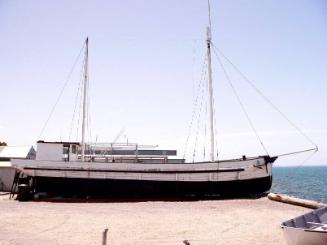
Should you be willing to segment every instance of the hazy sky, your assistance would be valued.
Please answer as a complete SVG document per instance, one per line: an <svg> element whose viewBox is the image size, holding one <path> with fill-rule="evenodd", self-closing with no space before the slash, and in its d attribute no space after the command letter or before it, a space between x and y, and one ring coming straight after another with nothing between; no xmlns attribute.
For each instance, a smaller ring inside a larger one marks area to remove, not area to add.
<svg viewBox="0 0 327 245"><path fill-rule="evenodd" d="M192 114L192 107L205 55L205 40L207 21L207 4L206 0L170 1L134 1L72 1L0 0L0 79L1 83L0 132L0 141L6 141L11 145L23 145L35 143L86 37L90 37L90 125L92 141L111 142L123 127L128 141L146 144L157 144L165 148L176 148L182 157ZM327 2L323 0L264 0L217 0L211 2L212 12L213 41L255 84L267 96L299 127L317 143L321 150L305 164L327 164L327 44ZM236 100L214 56L213 59L216 121L219 158L264 154ZM237 73L225 62L225 67L267 148L271 155L310 148L310 144L243 81ZM45 140L68 140L81 71L81 58L41 138ZM197 157L208 156L209 147L204 143L204 124L200 124L198 132ZM295 157L280 159L279 164L300 164L308 156L304 154ZM197 128L195 120L188 148L188 156L192 155ZM74 118L72 139L76 140L78 116Z"/></svg>

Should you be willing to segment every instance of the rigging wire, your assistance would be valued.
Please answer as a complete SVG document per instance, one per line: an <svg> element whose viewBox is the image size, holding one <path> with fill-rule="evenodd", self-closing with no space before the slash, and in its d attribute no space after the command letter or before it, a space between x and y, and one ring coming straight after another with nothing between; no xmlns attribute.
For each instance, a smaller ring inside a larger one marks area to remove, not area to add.
<svg viewBox="0 0 327 245"><path fill-rule="evenodd" d="M203 143L204 147L203 151L204 155L204 160L206 157L206 148L207 132L207 121L208 120L204 120L204 141ZM205 104L205 118L207 119L208 117L208 100L204 100L206 101ZM206 86L206 87L208 91L208 86Z"/></svg>
<svg viewBox="0 0 327 245"><path fill-rule="evenodd" d="M73 126L76 114L76 110L78 106L80 100L82 96L82 90L83 78L82 80L83 73L83 69L81 69L80 80L77 92L75 99L73 114L70 126L69 135L69 142L72 136Z"/></svg>
<svg viewBox="0 0 327 245"><path fill-rule="evenodd" d="M230 86L238 102L250 125L250 126L255 134L263 149L266 153L268 155L269 155L268 151L264 144L251 119L240 97L227 72L216 51L213 48L214 52L214 53L217 59Z"/></svg>
<svg viewBox="0 0 327 245"><path fill-rule="evenodd" d="M80 122L82 113L83 101L83 88L81 88L80 100L79 105L77 116L78 115L77 121L76 134L75 142L76 140L76 143L79 139L79 135L81 124ZM84 79L84 74L85 64L86 60L84 56L82 67L80 76L81 82L81 87L83 87Z"/></svg>
<svg viewBox="0 0 327 245"><path fill-rule="evenodd" d="M307 157L297 166L293 172L294 175L300 168L301 167L303 167L301 166L313 157L313 156L317 151L318 150L311 151L314 149L312 149L308 150L299 152L300 153L312 151L311 154L307 155L309 156ZM283 156L290 155L292 154L282 154L284 155L280 155Z"/></svg>
<svg viewBox="0 0 327 245"><path fill-rule="evenodd" d="M81 119L82 116L83 118L83 111L82 113L83 107L83 92L85 91L81 91L80 99L78 116L76 132L76 141L80 141L79 140L80 127L82 127L82 123L80 123ZM87 59L86 54L85 54L82 66L81 75L81 81L82 85L86 82L85 79L85 71ZM89 97L89 93L87 93L87 98L85 98L86 102L86 109L85 113L86 121L86 125L84 126L88 127L88 107ZM89 83L87 82L86 84L88 87L82 89L86 89L88 92L89 87ZM88 78L88 73L87 75L87 80ZM88 129L87 127L86 131L86 133Z"/></svg>
<svg viewBox="0 0 327 245"><path fill-rule="evenodd" d="M206 86L202 86L202 91L200 104L199 108L197 124L196 134L194 146L192 162L194 162L194 161L196 154L197 141L198 139L199 131L201 118L202 106L204 98L204 89L205 91L204 87Z"/></svg>
<svg viewBox="0 0 327 245"><path fill-rule="evenodd" d="M218 133L217 126L216 114L215 107L213 107L214 122L214 126L215 134L217 137ZM215 143L216 155L217 161L218 159L218 142L217 138L216 136L215 138ZM213 94L213 103L215 106L215 98Z"/></svg>
<svg viewBox="0 0 327 245"><path fill-rule="evenodd" d="M84 50L85 43L83 43L82 47L79 52L79 53L74 62L72 67L69 72L64 84L61 90L60 91L59 95L56 100L55 103L52 108L49 115L48 116L46 120L44 125L43 126L39 135L38 138L39 139L41 138L46 128L48 123L52 116L55 110L55 109L61 98L65 89L69 82L73 72L75 70L75 66L76 66L79 59L83 50Z"/></svg>
<svg viewBox="0 0 327 245"><path fill-rule="evenodd" d="M91 99L90 94L90 84L88 81L88 90L87 107L87 124L89 139L89 143L93 142L92 141L92 133L91 118L90 114L91 102L90 97ZM88 75L88 80L89 78L89 73ZM90 150L92 150L91 148ZM89 69L88 70L89 72Z"/></svg>
<svg viewBox="0 0 327 245"><path fill-rule="evenodd" d="M81 123L80 122L82 112L82 108L83 104L82 101L83 91L81 90L80 100L78 113L76 114L78 115L77 122L76 133L76 137L75 141L77 142L79 139L79 135ZM81 83L83 83L83 76L84 68L82 70L82 74ZM81 67L86 67L84 65L85 61L85 59L83 62L83 66Z"/></svg>
<svg viewBox="0 0 327 245"><path fill-rule="evenodd" d="M222 51L213 44L214 49L213 49L215 53L218 53L232 66L243 78L262 98L276 111L296 130L299 133L309 142L315 147L314 150L317 151L318 151L318 147L310 137L306 134L297 126L274 104L272 102L268 97L263 94L245 74L241 72L239 68L227 57L226 57Z"/></svg>
<svg viewBox="0 0 327 245"><path fill-rule="evenodd" d="M286 153L277 155L277 157L281 157L293 155L302 153L314 151L314 154L317 150L317 148L312 148L308 149L299 151L292 152L290 153Z"/></svg>
<svg viewBox="0 0 327 245"><path fill-rule="evenodd" d="M188 135L185 144L183 156L183 159L185 159L189 142L194 119L196 114L197 105L198 105L199 94L203 85L204 79L206 75L206 68L205 70L207 60L205 55L205 57L202 65L202 69L200 79L198 83L198 85L195 98L193 102L193 107L191 121L188 128Z"/></svg>

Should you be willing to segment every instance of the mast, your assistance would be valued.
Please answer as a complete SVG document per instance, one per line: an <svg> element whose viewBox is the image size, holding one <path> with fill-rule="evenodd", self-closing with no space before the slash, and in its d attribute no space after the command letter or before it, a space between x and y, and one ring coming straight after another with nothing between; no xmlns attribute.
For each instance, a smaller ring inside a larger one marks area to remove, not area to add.
<svg viewBox="0 0 327 245"><path fill-rule="evenodd" d="M212 39L211 30L211 25L210 6L210 1L208 0L208 10L209 24L207 28L207 49L208 69L208 82L209 102L210 124L210 135L211 155L211 161L213 162L215 159L215 148L214 141L215 143L214 136L214 132L213 113L213 92L212 77L212 73L211 54L211 37Z"/></svg>
<svg viewBox="0 0 327 245"><path fill-rule="evenodd" d="M81 158L82 161L85 161L85 134L86 122L87 106L87 102L86 104L87 98L88 79L88 36L85 41L85 47L86 45L85 52L84 74L83 93L83 106L82 125L82 138L81 143L82 147Z"/></svg>

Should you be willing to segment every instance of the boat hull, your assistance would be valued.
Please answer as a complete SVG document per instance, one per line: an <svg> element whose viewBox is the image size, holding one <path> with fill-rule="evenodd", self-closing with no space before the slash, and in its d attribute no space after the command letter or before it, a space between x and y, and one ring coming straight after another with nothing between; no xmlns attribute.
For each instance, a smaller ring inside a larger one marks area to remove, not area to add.
<svg viewBox="0 0 327 245"><path fill-rule="evenodd" d="M217 162L208 162L185 164L151 164L129 163L64 162L52 161L24 160L15 160L14 165L24 176L30 180L30 188L32 193L45 192L51 195L62 195L85 196L93 195L98 196L141 197L185 196L190 195L202 196L209 195L238 196L254 195L264 193L270 189L272 182L272 164L277 158L264 157L250 158Z"/></svg>
<svg viewBox="0 0 327 245"><path fill-rule="evenodd" d="M184 196L193 195L198 196L213 195L236 196L240 196L253 195L263 193L270 189L272 182L271 176L255 179L226 181L212 182L208 181L206 182L164 181L117 180L115 179L91 179L69 178L34 177L34 190L37 192L45 192L51 195L72 195L87 196L91 195L100 196L131 197L153 197Z"/></svg>
<svg viewBox="0 0 327 245"><path fill-rule="evenodd" d="M327 243L327 232L319 231L313 231L301 229L286 227L283 230L284 236L286 241L288 245L326 245Z"/></svg>

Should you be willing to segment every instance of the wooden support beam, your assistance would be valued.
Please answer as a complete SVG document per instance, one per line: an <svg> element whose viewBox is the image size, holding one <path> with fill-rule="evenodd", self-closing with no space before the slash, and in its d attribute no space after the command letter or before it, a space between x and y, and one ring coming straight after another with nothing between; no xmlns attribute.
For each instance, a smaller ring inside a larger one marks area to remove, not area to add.
<svg viewBox="0 0 327 245"><path fill-rule="evenodd" d="M274 201L281 202L293 205L300 206L308 208L315 209L323 207L327 207L327 204L322 203L310 200L302 199L286 195L283 194L269 193L268 196L269 199Z"/></svg>

